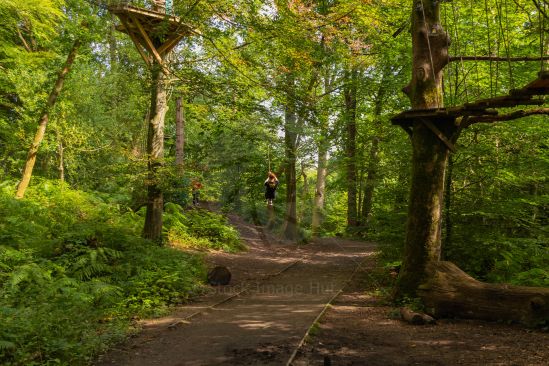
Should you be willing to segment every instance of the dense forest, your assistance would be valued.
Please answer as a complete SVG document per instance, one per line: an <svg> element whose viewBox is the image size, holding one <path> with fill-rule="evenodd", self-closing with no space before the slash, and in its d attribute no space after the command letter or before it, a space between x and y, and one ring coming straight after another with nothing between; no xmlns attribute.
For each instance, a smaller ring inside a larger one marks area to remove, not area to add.
<svg viewBox="0 0 549 366"><path fill-rule="evenodd" d="M448 110L499 96L511 95L549 70L549 3L545 0L424 1L305 0L177 0L164 2L101 0L0 0L0 364L85 364L131 331L132 318L163 315L171 305L182 303L203 291L207 271L204 259L206 250L240 251L244 249L236 230L229 225L223 213L232 212L257 225L265 225L284 239L305 245L315 237L347 237L378 243L382 265L397 269L409 256L404 248L410 241L410 217L417 213L416 227L423 225L422 212L410 210L411 187L432 184L414 180L412 157L419 159L422 141L410 137L419 131L391 118L406 110L447 106ZM443 191L437 225L440 259L452 262L479 281L549 288L549 130L547 124L548 107L542 97L530 102L532 109L506 104L497 118L467 122L456 140L438 144L450 152L442 175ZM130 37L129 25L112 8L129 5L177 16L179 38L161 56L154 53L171 34L155 28L151 48L135 46L148 39ZM418 51L412 38L418 15L439 17L426 38L432 67L435 47L446 49L444 73L433 77L440 82L420 106L416 79L432 77L416 71ZM193 208L191 184L201 182L200 202L220 202L218 213ZM271 170L280 180L273 206L265 205L264 182ZM414 292L402 290L408 284L401 281L400 290L410 302ZM409 273L411 264L403 264L403 274Z"/></svg>

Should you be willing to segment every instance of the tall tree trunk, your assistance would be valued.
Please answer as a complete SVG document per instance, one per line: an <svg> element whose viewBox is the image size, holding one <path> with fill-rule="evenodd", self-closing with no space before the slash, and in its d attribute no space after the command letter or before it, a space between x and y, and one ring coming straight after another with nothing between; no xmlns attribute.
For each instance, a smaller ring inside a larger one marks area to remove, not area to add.
<svg viewBox="0 0 549 366"><path fill-rule="evenodd" d="M444 186L444 179L448 158L448 148L427 126L421 119L413 122L412 143L413 147L412 168L412 177L403 265L401 269L397 287L397 296L415 296L419 285L429 276L428 265L440 260L441 248L441 228ZM410 98L413 109L429 109L443 106L442 85L442 70L447 63L449 39L440 22L440 2L433 0L414 2L412 20L413 70L412 81L404 90ZM436 121L437 128L450 137L455 128L453 119L440 119Z"/></svg>
<svg viewBox="0 0 549 366"><path fill-rule="evenodd" d="M22 198L29 184L36 159L37 152L45 134L46 128L49 118L49 114L55 103L63 87L65 79L73 64L79 48L81 44L80 40L76 40L73 45L68 55L64 65L58 76L53 89L50 94L38 123L38 127L28 153L26 163L23 172L21 181L18 186L16 194L16 198Z"/></svg>
<svg viewBox="0 0 549 366"><path fill-rule="evenodd" d="M242 208L242 197L244 193L243 185L242 170L242 164L239 160L236 164L236 176L237 178L236 187L232 188L234 189L234 210L237 212L241 212Z"/></svg>
<svg viewBox="0 0 549 366"><path fill-rule="evenodd" d="M317 161L318 161L316 178L315 193L313 205L312 220L312 225L311 223L313 237L318 237L322 223L325 198L325 192L327 172L328 148L327 141L323 133L318 143L318 156Z"/></svg>
<svg viewBox="0 0 549 366"><path fill-rule="evenodd" d="M117 46L115 34L116 29L115 26L115 15L112 13L110 13L110 25L109 30L107 35L107 39L109 47L109 55L110 69L113 70L113 68L117 66L118 61L117 54Z"/></svg>
<svg viewBox="0 0 549 366"><path fill-rule="evenodd" d="M374 136L370 150L367 171L367 175L365 184L362 205L362 220L361 225L366 226L370 223L373 200L373 195L376 185L378 179L379 151L381 121L380 120L385 96L386 86L386 76L389 71L385 70L378 91L376 95L374 113L374 129L379 136Z"/></svg>
<svg viewBox="0 0 549 366"><path fill-rule="evenodd" d="M184 107L182 104L182 97L178 97L176 101L176 153L175 160L177 168L178 173L181 177L183 173L184 157L184 150L185 128L185 122Z"/></svg>
<svg viewBox="0 0 549 366"><path fill-rule="evenodd" d="M357 129L356 125L357 89L357 83L358 71L353 67L347 74L344 90L345 110L346 134L346 143L345 147L346 157L346 177L348 197L347 200L347 227L349 228L357 226L357 205L356 152L356 137Z"/></svg>
<svg viewBox="0 0 549 366"><path fill-rule="evenodd" d="M380 138L376 136L373 138L372 143L369 154L369 158L366 177L366 181L364 185L364 190L362 204L362 211L361 222L362 226L368 226L372 215L373 195L375 189L377 178L379 159L379 144Z"/></svg>
<svg viewBox="0 0 549 366"><path fill-rule="evenodd" d="M313 204L311 228L313 237L317 237L320 235L320 231L324 216L325 191L326 187L327 169L329 142L328 138L329 130L329 124L328 115L322 113L318 116L319 120L319 130L317 142L317 165L315 191ZM331 88L332 78L331 80L329 68L326 68L324 75L324 87L323 94L328 93ZM324 38L322 38L323 49L326 51L324 42Z"/></svg>
<svg viewBox="0 0 549 366"><path fill-rule="evenodd" d="M147 206L143 236L145 238L150 239L160 244L162 239L163 192L161 191L158 173L159 168L163 165L164 145L164 126L165 116L168 109L167 101L166 82L166 76L161 65L155 62L151 68L152 76L150 118L148 126L147 152L148 156L147 199Z"/></svg>
<svg viewBox="0 0 549 366"><path fill-rule="evenodd" d="M300 172L300 176L303 180L303 185L300 194L300 200L301 204L297 206L299 207L297 211L298 217L298 222L303 222L305 214L306 206L306 202L308 202L309 192L309 182L306 170L306 166L302 162Z"/></svg>
<svg viewBox="0 0 549 366"><path fill-rule="evenodd" d="M296 169L297 147L298 134L297 131L297 116L294 98L290 93L294 86L294 80L292 78L288 84L288 96L285 108L285 123L284 127L285 133L285 161L286 205L284 236L286 239L294 241L298 239L296 203L296 196L297 192L296 183Z"/></svg>
<svg viewBox="0 0 549 366"><path fill-rule="evenodd" d="M62 182L66 181L65 180L64 159L64 148L62 139L61 135L59 131L55 131L57 132L58 150L58 159L59 165L58 163L59 180Z"/></svg>

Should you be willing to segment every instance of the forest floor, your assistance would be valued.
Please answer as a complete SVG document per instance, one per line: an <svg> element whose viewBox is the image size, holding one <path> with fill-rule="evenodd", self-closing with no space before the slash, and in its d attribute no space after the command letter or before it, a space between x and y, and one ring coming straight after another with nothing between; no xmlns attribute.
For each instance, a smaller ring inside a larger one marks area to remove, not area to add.
<svg viewBox="0 0 549 366"><path fill-rule="evenodd" d="M545 365L549 359L549 334L504 324L457 320L439 320L435 326L412 326L394 318L395 310L382 302L378 293L380 279L375 260L375 244L340 239L324 239L300 246L283 242L232 214L230 220L250 247L247 252L232 254L217 252L208 255L209 265L226 265L232 272L231 284L214 288L208 293L177 309L168 317L141 321L142 332L100 358L96 366L115 365L284 365L327 302L343 289L315 327L298 353L293 365Z"/></svg>

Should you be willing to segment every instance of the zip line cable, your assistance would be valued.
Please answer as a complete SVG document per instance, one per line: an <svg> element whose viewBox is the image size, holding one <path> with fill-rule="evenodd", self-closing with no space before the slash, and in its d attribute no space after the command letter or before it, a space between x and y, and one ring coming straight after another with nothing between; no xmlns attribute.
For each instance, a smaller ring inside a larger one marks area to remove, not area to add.
<svg viewBox="0 0 549 366"><path fill-rule="evenodd" d="M268 171L271 172L271 165L270 148L270 141L267 145L268 149Z"/></svg>
<svg viewBox="0 0 549 366"><path fill-rule="evenodd" d="M491 56L492 51L491 38L490 27L488 15L488 4L487 0L484 0L485 8L485 15L487 32L488 50L488 55ZM493 75L493 61L491 60L489 61L490 79L490 96L494 98Z"/></svg>

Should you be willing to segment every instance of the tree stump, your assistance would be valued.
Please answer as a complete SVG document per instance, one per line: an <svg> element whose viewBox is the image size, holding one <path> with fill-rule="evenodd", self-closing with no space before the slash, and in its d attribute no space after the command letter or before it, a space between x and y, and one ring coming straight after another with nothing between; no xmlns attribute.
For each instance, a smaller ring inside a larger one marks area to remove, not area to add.
<svg viewBox="0 0 549 366"><path fill-rule="evenodd" d="M231 273L227 267L223 266L217 266L208 272L207 277L207 281L210 285L214 286L223 285L229 285L231 278Z"/></svg>

